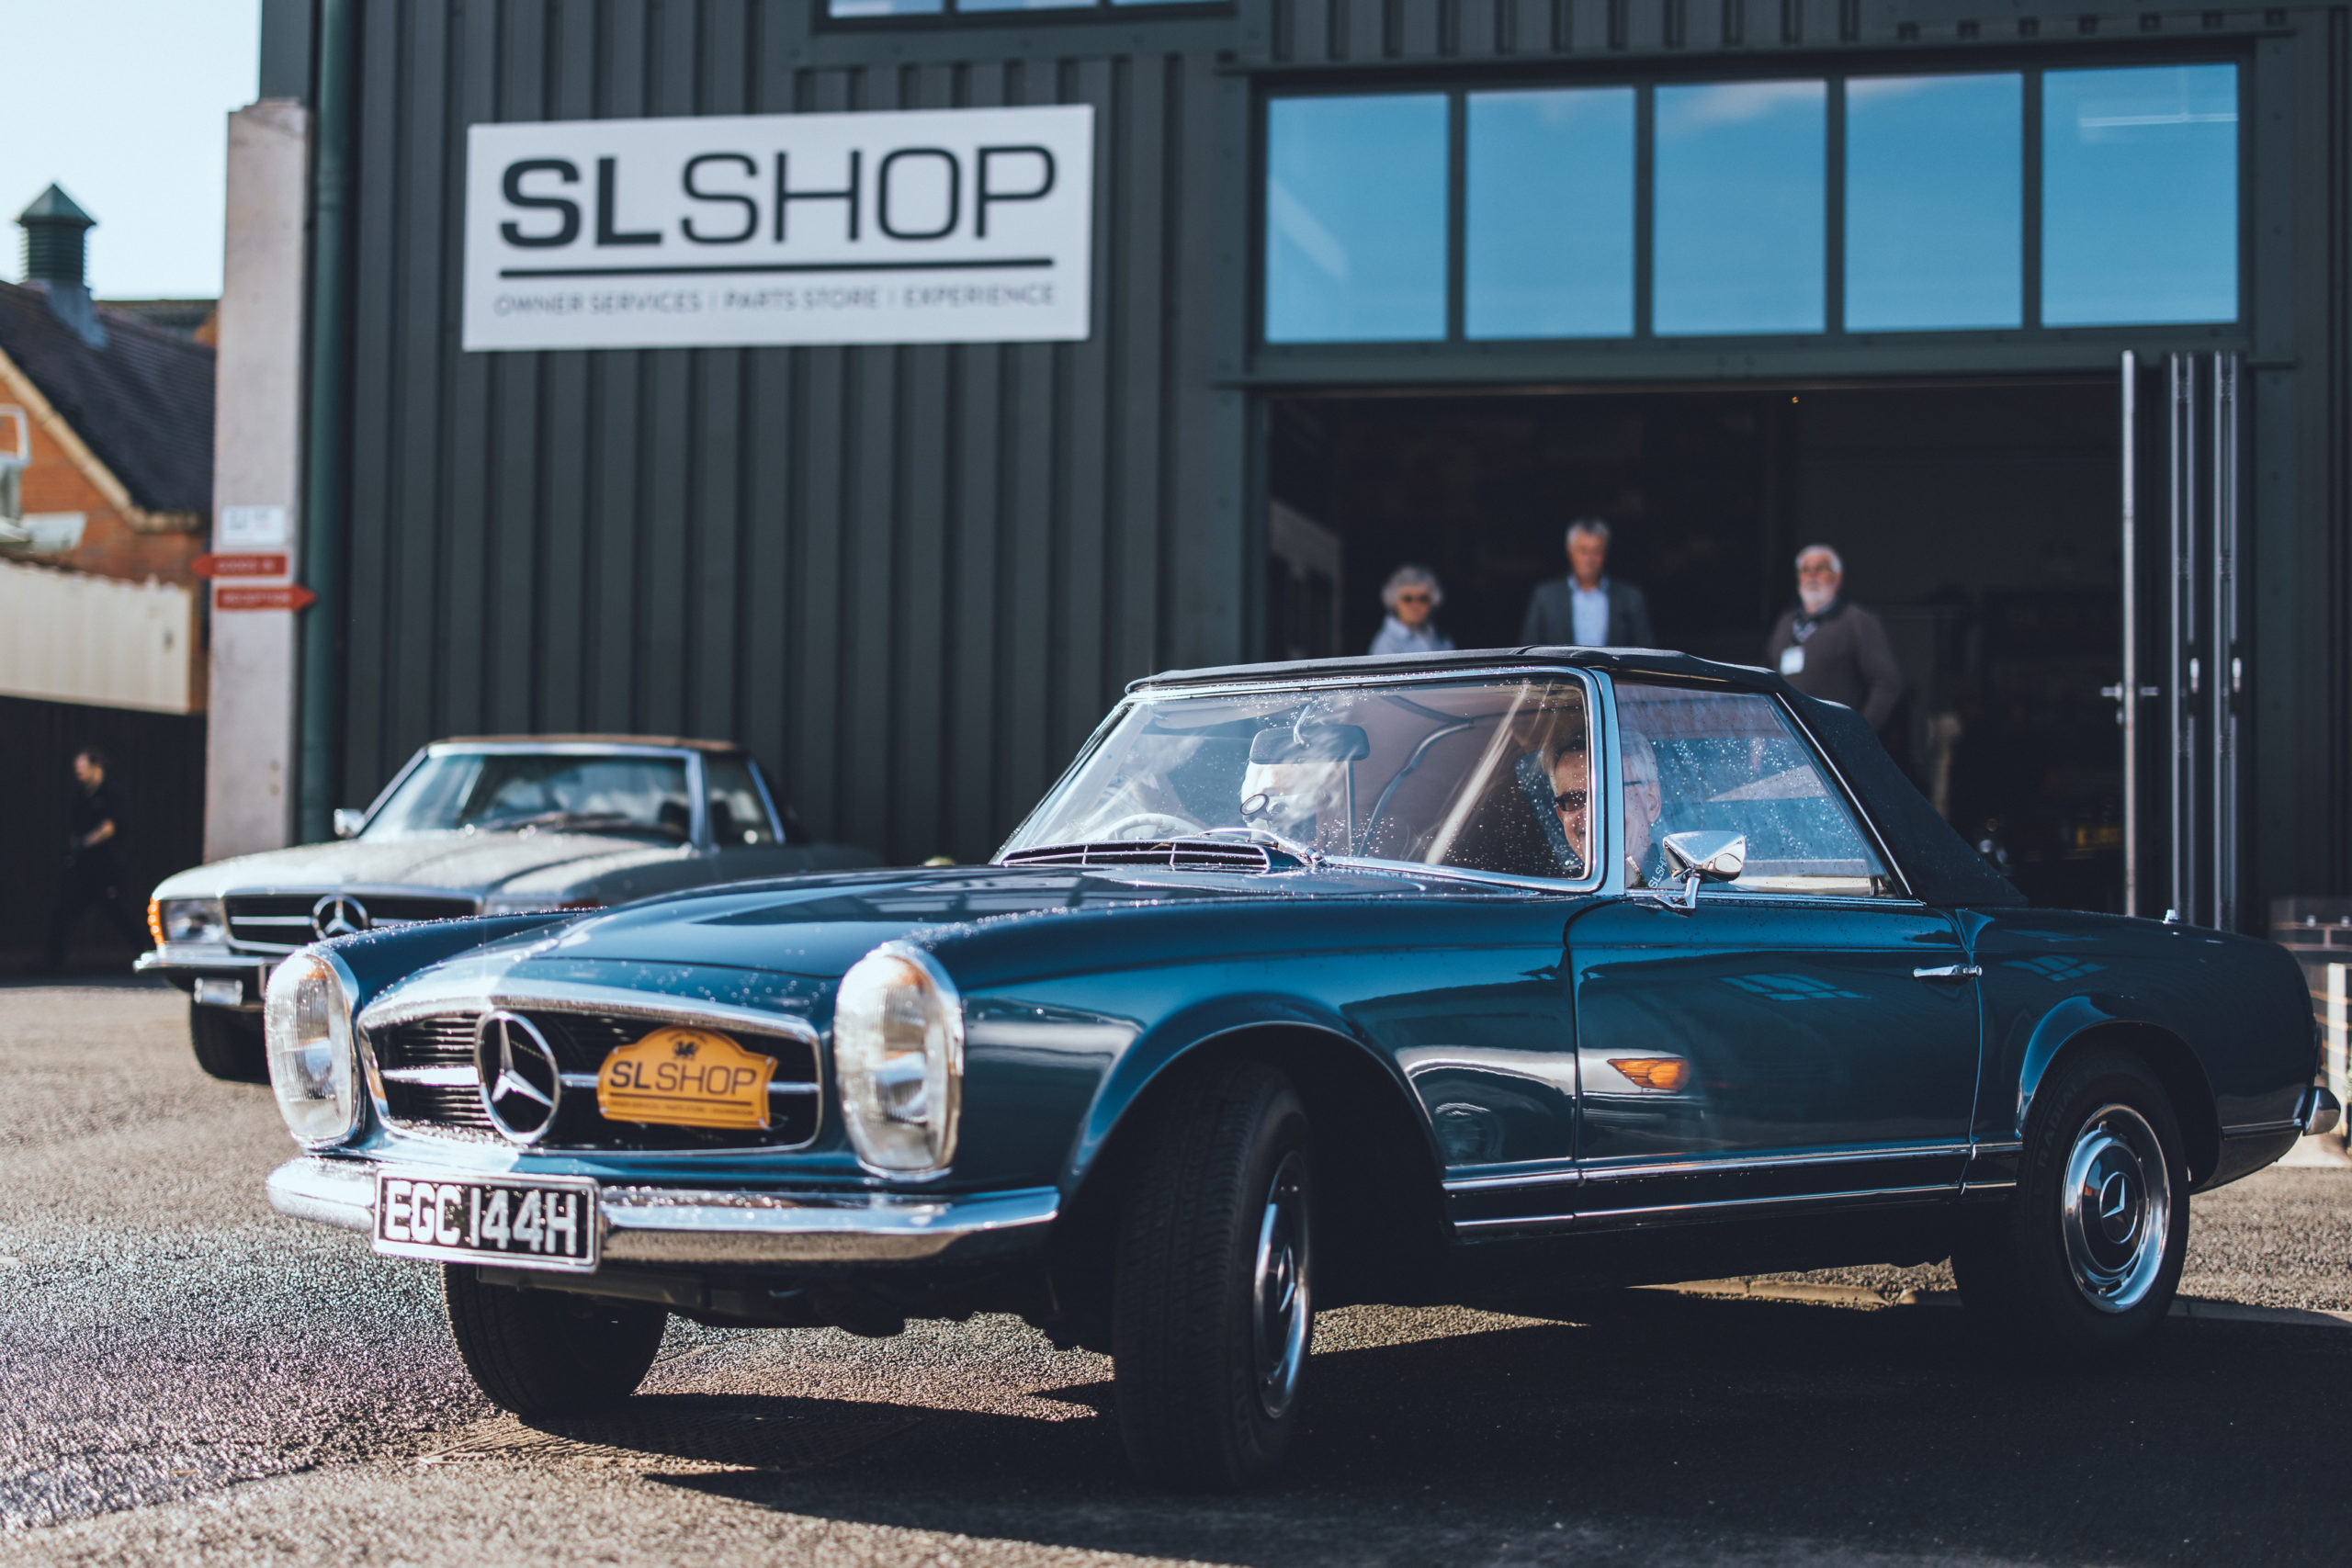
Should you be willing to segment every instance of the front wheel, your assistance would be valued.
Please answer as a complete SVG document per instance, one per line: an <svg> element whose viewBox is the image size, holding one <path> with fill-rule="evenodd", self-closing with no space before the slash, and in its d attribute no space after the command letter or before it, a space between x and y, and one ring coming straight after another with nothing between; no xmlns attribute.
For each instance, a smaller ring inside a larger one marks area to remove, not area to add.
<svg viewBox="0 0 2352 1568"><path fill-rule="evenodd" d="M659 1306L558 1292L487 1285L472 1265L444 1265L445 1308L455 1342L471 1379L496 1404L526 1419L584 1416L613 1408L634 1393L653 1362L666 1325L667 1312Z"/></svg>
<svg viewBox="0 0 2352 1568"><path fill-rule="evenodd" d="M192 1052L201 1069L218 1080L244 1083L266 1083L268 1078L261 1017L220 1007L190 1003L189 1031Z"/></svg>
<svg viewBox="0 0 2352 1568"><path fill-rule="evenodd" d="M1262 1063L1226 1064L1179 1089L1145 1150L1123 1218L1114 1283L1113 1331L1116 1405L1124 1444L1136 1472L1148 1483L1190 1490L1234 1488L1265 1478L1280 1466L1296 1427L1312 1330L1314 1167L1308 1118L1284 1075Z"/></svg>
<svg viewBox="0 0 2352 1568"><path fill-rule="evenodd" d="M2021 1156L2018 1186L2005 1211L1988 1216L1954 1254L1955 1271L1965 1304L2030 1347L2059 1355L2119 1349L2148 1336L2170 1309L2185 1258L2188 1227L2188 1175L2176 1116L2162 1088L2135 1058L2100 1051L2068 1063L2037 1091Z"/></svg>

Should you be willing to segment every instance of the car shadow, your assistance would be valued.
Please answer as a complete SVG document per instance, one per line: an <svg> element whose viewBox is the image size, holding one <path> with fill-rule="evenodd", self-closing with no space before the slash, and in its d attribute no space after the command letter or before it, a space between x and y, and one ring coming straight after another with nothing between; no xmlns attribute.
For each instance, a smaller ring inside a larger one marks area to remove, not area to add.
<svg viewBox="0 0 2352 1568"><path fill-rule="evenodd" d="M1921 1307L1868 1311L1629 1292L1587 1321L1534 1323L1316 1356L1304 1438L1279 1482L1237 1497L1178 1497L1144 1489L1125 1472L1106 1381L1042 1393L1078 1410L1067 1420L762 1396L707 1396L692 1409L733 1412L736 1437L722 1440L629 1415L639 1466L659 1480L799 1515L1063 1547L1241 1564L1510 1562L1568 1551L1640 1562L1729 1553L2266 1563L2337 1557L2319 1501L2346 1447L2324 1415L2336 1371L2352 1371L2352 1335L2299 1328L2168 1323L2154 1345L2111 1368L2029 1366L1971 1333L1959 1312ZM762 1463L739 1437L752 1416L779 1433L799 1425L796 1462ZM825 1426L864 1422L826 1459ZM580 1440L614 1444L616 1427L578 1422Z"/></svg>

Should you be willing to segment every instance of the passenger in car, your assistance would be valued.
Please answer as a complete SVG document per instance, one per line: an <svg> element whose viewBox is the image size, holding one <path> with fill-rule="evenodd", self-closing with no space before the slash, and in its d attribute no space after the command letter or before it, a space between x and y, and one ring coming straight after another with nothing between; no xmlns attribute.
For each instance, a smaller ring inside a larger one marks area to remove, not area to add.
<svg viewBox="0 0 2352 1568"><path fill-rule="evenodd" d="M1625 873L1627 886L1636 888L1669 886L1661 851L1655 846L1655 830L1663 815L1663 795L1658 763L1650 739L1629 729L1623 734L1621 744L1624 780L1624 815L1626 840Z"/></svg>

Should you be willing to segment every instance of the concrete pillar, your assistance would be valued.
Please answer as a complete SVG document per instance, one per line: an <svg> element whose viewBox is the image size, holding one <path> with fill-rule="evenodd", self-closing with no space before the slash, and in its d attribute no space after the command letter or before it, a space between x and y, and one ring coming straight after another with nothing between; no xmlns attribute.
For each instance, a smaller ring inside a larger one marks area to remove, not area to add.
<svg viewBox="0 0 2352 1568"><path fill-rule="evenodd" d="M302 326L307 288L305 242L310 130L308 111L293 99L268 99L232 113L228 128L225 267L217 356L214 551L284 555L292 574L249 581L288 582L300 575L298 501L301 480ZM297 633L293 612L218 611L211 615L205 848L207 860L286 845L291 834Z"/></svg>

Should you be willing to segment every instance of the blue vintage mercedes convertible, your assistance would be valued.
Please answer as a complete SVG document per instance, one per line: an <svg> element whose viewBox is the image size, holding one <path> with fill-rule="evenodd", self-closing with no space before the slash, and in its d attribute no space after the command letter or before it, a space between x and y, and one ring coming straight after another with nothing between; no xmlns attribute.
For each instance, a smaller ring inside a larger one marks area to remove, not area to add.
<svg viewBox="0 0 2352 1568"><path fill-rule="evenodd" d="M487 1394L526 1417L586 1412L627 1398L650 1366L666 1318L891 1334L910 1318L1003 1311L1115 1358L1117 1419L1137 1472L1167 1485L1230 1486L1272 1471L1298 1428L1315 1311L1363 1301L1535 1307L1595 1286L1952 1256L1968 1306L2032 1345L2080 1356L2144 1337L2167 1310L2182 1264L2191 1196L2256 1170L2334 1118L2295 963L2267 943L2174 923L2031 908L1926 806L1853 713L1804 697L1770 673L1648 651L1538 649L1188 671L1139 682L990 865L804 876L703 889L582 915L455 921L319 942L278 967L266 992L274 1088L303 1154L270 1179L279 1210L367 1233L377 1251L442 1263L449 1325Z"/></svg>

